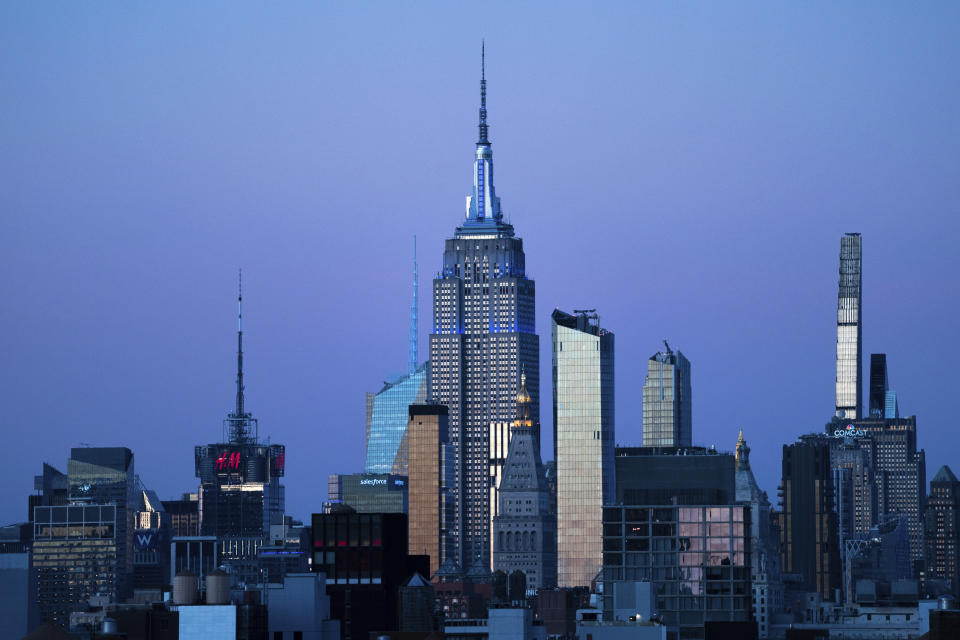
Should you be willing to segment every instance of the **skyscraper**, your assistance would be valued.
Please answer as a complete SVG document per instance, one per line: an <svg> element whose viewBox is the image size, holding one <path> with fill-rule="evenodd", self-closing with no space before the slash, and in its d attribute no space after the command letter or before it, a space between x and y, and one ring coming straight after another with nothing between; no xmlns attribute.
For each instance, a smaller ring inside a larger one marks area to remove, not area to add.
<svg viewBox="0 0 960 640"><path fill-rule="evenodd" d="M882 516L894 514L906 517L910 543L910 554L915 570L919 571L923 554L923 514L926 503L926 479L925 450L917 448L917 425L915 416L894 419L868 418L850 421L834 419L826 425L826 436L829 441L834 466L839 466L840 454L852 447L863 450L868 459L874 484L874 491L861 490L862 482L868 475L855 473L852 509L854 514L854 523L857 531L864 532L864 526L879 524ZM871 522L866 521L872 512ZM847 451L847 460L851 452Z"/></svg>
<svg viewBox="0 0 960 640"><path fill-rule="evenodd" d="M614 335L599 326L598 316L591 310L571 315L557 309L552 314L552 357L554 416L554 455L557 465L558 585L562 587L589 586L602 567L602 507L613 500L615 489L614 445L615 424L614 405Z"/></svg>
<svg viewBox="0 0 960 640"><path fill-rule="evenodd" d="M442 562L453 553L451 529L454 523L453 466L452 447L449 443L449 430L448 407L441 405L420 405L409 406L409 423L407 428L409 444L409 477L408 481L409 501L409 551L411 555L429 555L430 576L434 575Z"/></svg>
<svg viewBox="0 0 960 640"><path fill-rule="evenodd" d="M409 446L407 433L408 415L408 406L415 404L422 404L427 402L429 363L424 363L412 372L403 375L391 381L385 381L381 390L376 393L367 393L366 414L366 458L365 469L366 473L389 474L406 476L408 472Z"/></svg>
<svg viewBox="0 0 960 640"><path fill-rule="evenodd" d="M489 424L511 420L514 409L513 395L518 386L522 369L526 371L534 422L539 420L539 340L535 330L535 282L526 276L523 243L509 223L505 222L494 190L492 149L488 136L485 76L482 72L479 133L474 160L473 194L467 198L466 219L445 242L442 270L433 281L433 328L430 338L430 401L449 406L450 440L455 452L459 528L457 538L460 566L490 568Z"/></svg>
<svg viewBox="0 0 960 640"><path fill-rule="evenodd" d="M886 360L886 354L881 353L879 354L871 354L870 359L869 405L869 417L885 417L885 413L886 395L889 387Z"/></svg>
<svg viewBox="0 0 960 640"><path fill-rule="evenodd" d="M835 601L836 592L841 586L841 577L837 517L834 507L831 462L829 445L817 436L804 436L797 443L783 446L782 471L782 482L779 489L782 509L781 548L783 556L782 564L783 572L802 574L808 590L819 592L824 600Z"/></svg>
<svg viewBox="0 0 960 640"><path fill-rule="evenodd" d="M136 483L133 452L125 447L72 447L67 469L69 503L74 504L116 504L116 537L121 569L120 587L123 594L130 586L128 581L133 569L133 542L137 504Z"/></svg>
<svg viewBox="0 0 960 640"><path fill-rule="evenodd" d="M221 443L195 446L195 473L200 482L198 491L199 503L200 535L216 536L225 561L230 564L234 575L249 580L255 579L257 554L264 538L269 535L270 525L281 521L285 502L284 487L279 483L285 472L285 449L283 445L260 442L258 434L258 421L245 408L245 389L243 381L242 318L242 293L238 293L238 334L237 389L235 410L224 419Z"/></svg>
<svg viewBox="0 0 960 640"><path fill-rule="evenodd" d="M380 474L408 475L408 441L407 437L408 407L414 404L424 404L427 400L429 368L428 362L418 365L418 269L416 259L416 238L414 238L413 297L411 308L408 362L407 373L384 382L383 388L378 393L367 393L366 410L366 453L365 472Z"/></svg>
<svg viewBox="0 0 960 640"><path fill-rule="evenodd" d="M942 466L930 483L929 500L925 516L925 539L926 549L925 588L929 595L935 596L944 593L957 594L960 590L960 483L948 466Z"/></svg>
<svg viewBox="0 0 960 640"><path fill-rule="evenodd" d="M861 363L862 341L861 290L861 237L859 233L847 233L841 240L837 325L836 388L836 417L849 420L861 417L862 397L862 380Z"/></svg>
<svg viewBox="0 0 960 640"><path fill-rule="evenodd" d="M133 569L133 535L136 498L133 453L125 447L95 448L72 448L67 473L68 505L36 506L34 512L33 570L36 574L37 600L41 619L51 620L68 628L70 613L86 607L90 597L99 593L119 603L129 594Z"/></svg>
<svg viewBox="0 0 960 640"><path fill-rule="evenodd" d="M899 419L899 409L896 391L890 389L889 384L886 354L871 354L870 384L869 399L869 418Z"/></svg>
<svg viewBox="0 0 960 640"><path fill-rule="evenodd" d="M648 361L648 370L642 392L642 415L643 447L692 447L692 436L690 363L680 351L674 352L664 340L665 351L654 354Z"/></svg>

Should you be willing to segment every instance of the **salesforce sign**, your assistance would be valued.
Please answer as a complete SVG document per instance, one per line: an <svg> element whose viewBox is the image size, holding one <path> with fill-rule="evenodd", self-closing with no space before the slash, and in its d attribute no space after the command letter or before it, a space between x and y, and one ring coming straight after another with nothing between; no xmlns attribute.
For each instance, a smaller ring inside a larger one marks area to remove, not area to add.
<svg viewBox="0 0 960 640"><path fill-rule="evenodd" d="M834 430L833 437L837 438L858 437L863 437L868 435L867 430L856 428L853 424L849 424L844 428L838 428Z"/></svg>
<svg viewBox="0 0 960 640"><path fill-rule="evenodd" d="M350 478L354 486L361 487L366 490L375 489L393 491L400 491L406 489L407 477L398 475L388 474L357 474L352 476L345 476L345 478Z"/></svg>

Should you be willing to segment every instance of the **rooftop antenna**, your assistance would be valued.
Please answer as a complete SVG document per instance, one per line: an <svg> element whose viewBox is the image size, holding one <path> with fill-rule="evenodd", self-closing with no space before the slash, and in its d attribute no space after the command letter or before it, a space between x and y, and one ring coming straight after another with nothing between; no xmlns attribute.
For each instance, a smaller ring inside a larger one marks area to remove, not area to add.
<svg viewBox="0 0 960 640"><path fill-rule="evenodd" d="M242 328L242 268L238 272L238 363L236 405L235 413L238 417L244 415L244 396L243 373Z"/></svg>
<svg viewBox="0 0 960 640"><path fill-rule="evenodd" d="M225 420L225 426L229 426L229 442L242 444L256 441L257 437L256 431L257 421L251 418L251 414L245 411L244 401L243 364L242 335L242 268L238 274L238 332L236 408ZM255 432L251 435L251 425Z"/></svg>
<svg viewBox="0 0 960 640"><path fill-rule="evenodd" d="M481 66L482 70L481 79L481 103L479 113L479 137L478 144L489 144L488 137L488 131L486 105L485 59L485 41L482 40L482 47Z"/></svg>
<svg viewBox="0 0 960 640"><path fill-rule="evenodd" d="M409 343L408 368L408 374L416 373L418 357L418 336L419 332L418 313L418 269L416 257L416 237L414 234L414 251L413 274L413 298L411 308L410 330Z"/></svg>

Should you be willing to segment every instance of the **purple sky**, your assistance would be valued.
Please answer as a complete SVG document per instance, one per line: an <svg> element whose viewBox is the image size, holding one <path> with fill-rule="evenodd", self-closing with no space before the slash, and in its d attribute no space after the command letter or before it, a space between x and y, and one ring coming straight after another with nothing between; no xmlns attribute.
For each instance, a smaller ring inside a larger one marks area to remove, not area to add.
<svg viewBox="0 0 960 640"><path fill-rule="evenodd" d="M44 460L63 470L72 445L129 446L143 480L165 498L194 489L193 445L215 441L234 400L236 272L244 268L247 406L260 421L261 433L287 445L287 511L304 518L326 498L326 474L361 469L365 393L406 365L412 235L420 247L422 348L428 340L430 282L470 192L478 97L480 39L486 37L489 120L503 209L525 241L528 272L537 281L537 329L541 339L543 433L550 434L550 311L594 306L617 337L617 439L620 444L640 443L639 393L646 361L666 337L692 360L694 442L731 450L743 426L760 485L775 496L783 443L822 427L832 414L839 237L848 230L864 233L864 353L885 352L903 412L916 415L930 477L946 462L960 472L960 442L951 398L956 386L960 210L960 3L684 3L579 5L474 3L187 4L6 2L0 6L0 424L7 441L0 466L0 523L26 519L26 497Z"/></svg>

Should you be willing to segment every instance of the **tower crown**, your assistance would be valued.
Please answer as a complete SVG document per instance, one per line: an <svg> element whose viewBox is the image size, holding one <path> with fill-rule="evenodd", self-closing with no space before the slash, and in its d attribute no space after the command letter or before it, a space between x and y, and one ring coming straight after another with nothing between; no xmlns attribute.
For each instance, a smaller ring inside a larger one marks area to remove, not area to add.
<svg viewBox="0 0 960 640"><path fill-rule="evenodd" d="M739 435L736 447L735 459L736 469L749 470L750 468L749 457L750 449L746 442L741 428L739 432Z"/></svg>
<svg viewBox="0 0 960 640"><path fill-rule="evenodd" d="M467 225L472 227L497 228L502 224L502 215L500 209L500 199L496 196L493 181L493 164L491 144L488 137L489 129L487 122L485 64L485 45L482 46L479 121L479 136L476 145L474 164L474 185L472 195L466 198L466 213Z"/></svg>
<svg viewBox="0 0 960 640"><path fill-rule="evenodd" d="M531 417L530 407L532 400L530 395L526 387L526 376L524 371L521 375L521 384L520 389L516 397L517 407L517 417L513 423L513 427L532 427L533 423Z"/></svg>

